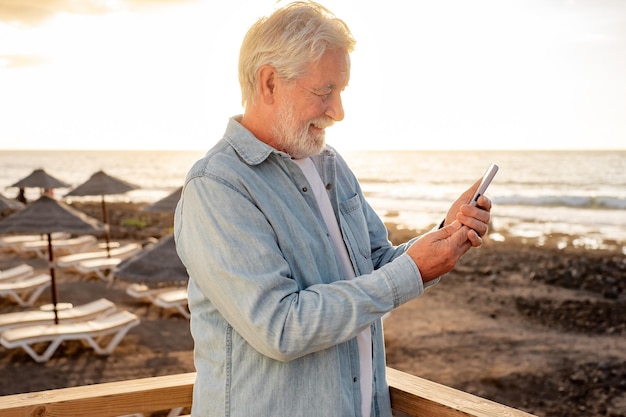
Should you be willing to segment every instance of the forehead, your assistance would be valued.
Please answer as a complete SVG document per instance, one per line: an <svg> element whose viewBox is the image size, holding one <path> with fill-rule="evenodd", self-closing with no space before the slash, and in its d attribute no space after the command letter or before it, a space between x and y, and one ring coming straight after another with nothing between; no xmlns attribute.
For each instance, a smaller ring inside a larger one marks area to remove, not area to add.
<svg viewBox="0 0 626 417"><path fill-rule="evenodd" d="M347 52L339 50L327 50L319 60L308 64L306 74L301 80L315 87L330 86L342 89L347 86L350 76L350 58Z"/></svg>

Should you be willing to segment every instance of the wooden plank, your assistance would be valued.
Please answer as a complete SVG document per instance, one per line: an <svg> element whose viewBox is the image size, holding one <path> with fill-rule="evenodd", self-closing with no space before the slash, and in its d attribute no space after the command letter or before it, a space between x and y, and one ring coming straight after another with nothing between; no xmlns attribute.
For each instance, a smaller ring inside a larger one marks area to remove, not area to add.
<svg viewBox="0 0 626 417"><path fill-rule="evenodd" d="M415 417L435 416L440 417L537 417L531 414L464 392L387 367L387 377L390 388L391 401L393 410Z"/></svg>
<svg viewBox="0 0 626 417"><path fill-rule="evenodd" d="M166 376L123 381L5 396L0 396L0 416L5 417L55 417L79 415L87 415L91 417L106 417L136 413L144 413L165 410L183 406L191 406L193 385L195 380L196 373L187 373ZM389 385L393 410L414 417L535 417L525 412L396 370L392 368L387 368L387 377Z"/></svg>
<svg viewBox="0 0 626 417"><path fill-rule="evenodd" d="M196 373L181 374L164 376L67 388L30 393L5 396L0 396L0 416L5 417L55 417L79 415L84 415L92 417L108 417L127 414L148 412L164 410L184 406L190 406L192 402L192 390Z"/></svg>

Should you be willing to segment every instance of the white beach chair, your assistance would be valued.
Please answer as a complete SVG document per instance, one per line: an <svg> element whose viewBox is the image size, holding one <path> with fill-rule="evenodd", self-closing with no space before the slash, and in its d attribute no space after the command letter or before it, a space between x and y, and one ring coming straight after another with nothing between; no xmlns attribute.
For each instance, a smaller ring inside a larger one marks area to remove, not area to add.
<svg viewBox="0 0 626 417"><path fill-rule="evenodd" d="M86 276L94 275L106 282L112 284L114 278L113 269L123 260L120 258L97 258L95 259L89 259L81 261L75 264L73 268Z"/></svg>
<svg viewBox="0 0 626 417"><path fill-rule="evenodd" d="M138 284L134 283L129 285L126 289L126 293L132 297L152 304L156 299L160 293L164 292L173 291L180 288L174 287L151 288L143 284Z"/></svg>
<svg viewBox="0 0 626 417"><path fill-rule="evenodd" d="M141 244L137 243L128 243L111 249L108 255L106 250L100 251L75 253L59 257L55 262L56 266L63 268L75 268L76 265L83 261L94 259L100 259L107 258L109 254L112 257L116 257L129 256L141 250L142 248Z"/></svg>
<svg viewBox="0 0 626 417"><path fill-rule="evenodd" d="M110 315L84 322L29 326L7 330L0 335L0 342L6 349L22 348L37 362L44 362L48 361L62 342L74 340L78 340L91 347L100 355L110 355L129 330L140 323L139 317L127 311L119 311ZM48 344L40 354L35 345Z"/></svg>
<svg viewBox="0 0 626 417"><path fill-rule="evenodd" d="M20 264L13 267L0 271L0 282L7 282L18 281L25 278L32 276L34 273L34 268L27 264Z"/></svg>
<svg viewBox="0 0 626 417"><path fill-rule="evenodd" d="M47 273L38 275L22 279L18 281L6 282L0 283L0 297L6 297L11 298L23 307L32 306L42 293L51 283L51 277Z"/></svg>
<svg viewBox="0 0 626 417"><path fill-rule="evenodd" d="M92 235L82 235L77 237L66 239L52 239L52 248L55 253L59 252L64 253L77 253L84 249L84 248L97 242L97 238ZM27 253L33 252L39 257L45 258L48 250L48 243L47 239L30 242L26 242L20 245L19 251Z"/></svg>
<svg viewBox="0 0 626 417"><path fill-rule="evenodd" d="M46 241L47 245L47 239L44 239L44 236L40 234L36 235L16 235L6 236L0 237L0 248L3 248L18 252L21 248L22 244L29 242ZM66 239L72 236L68 233L62 232L55 232L51 236L53 240Z"/></svg>
<svg viewBox="0 0 626 417"><path fill-rule="evenodd" d="M161 292L157 295L153 303L153 304L157 306L165 309L174 308L179 312L186 318L191 318L188 309L188 294L186 288L181 288L183 289L179 289Z"/></svg>
<svg viewBox="0 0 626 417"><path fill-rule="evenodd" d="M117 306L111 301L101 297L100 299L84 304L67 309L61 309L57 311L59 322L68 323L79 321L85 321L111 314L117 310ZM46 324L54 324L54 312L50 310L37 309L37 310L0 314L0 333L10 329L14 328Z"/></svg>

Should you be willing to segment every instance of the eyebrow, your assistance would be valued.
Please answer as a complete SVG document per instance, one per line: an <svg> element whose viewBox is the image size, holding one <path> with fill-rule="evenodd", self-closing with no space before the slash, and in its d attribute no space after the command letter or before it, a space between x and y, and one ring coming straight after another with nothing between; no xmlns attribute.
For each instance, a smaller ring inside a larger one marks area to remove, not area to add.
<svg viewBox="0 0 626 417"><path fill-rule="evenodd" d="M318 93L328 93L333 91L336 87L336 86L332 84L328 84L328 85L316 88L313 89L313 92Z"/></svg>

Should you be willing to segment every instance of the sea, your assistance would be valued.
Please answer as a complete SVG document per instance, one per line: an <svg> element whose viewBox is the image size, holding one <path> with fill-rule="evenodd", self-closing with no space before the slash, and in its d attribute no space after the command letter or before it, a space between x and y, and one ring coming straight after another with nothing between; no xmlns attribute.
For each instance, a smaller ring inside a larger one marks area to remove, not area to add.
<svg viewBox="0 0 626 417"><path fill-rule="evenodd" d="M626 151L425 151L413 150L391 151L349 151L341 152L359 180L368 202L385 221L421 231L427 230L443 219L451 203L476 180L480 178L490 163L496 163L500 168L486 194L493 201L491 233L493 239L502 240L509 236L520 237L540 245L547 239L563 237L561 247L569 245L590 249L616 249L626 255ZM154 202L168 195L181 185L190 166L204 155L205 151L88 151L84 150L26 151L0 150L0 191L5 197L14 198L19 190L11 186L38 168L69 184L69 188L55 190L55 197L67 200L64 195L99 170L140 186L137 190L119 196L107 196L107 201ZM27 199L37 198L41 190L27 188Z"/></svg>

